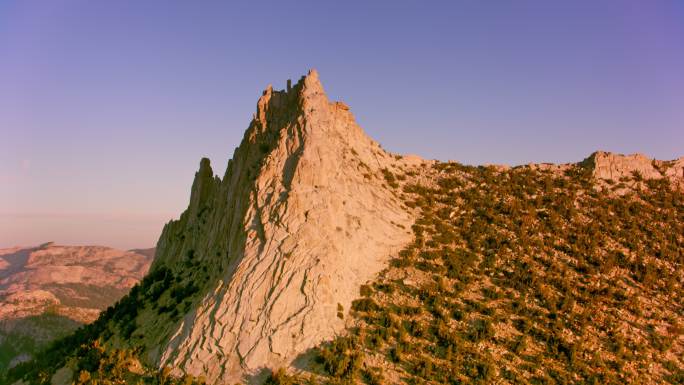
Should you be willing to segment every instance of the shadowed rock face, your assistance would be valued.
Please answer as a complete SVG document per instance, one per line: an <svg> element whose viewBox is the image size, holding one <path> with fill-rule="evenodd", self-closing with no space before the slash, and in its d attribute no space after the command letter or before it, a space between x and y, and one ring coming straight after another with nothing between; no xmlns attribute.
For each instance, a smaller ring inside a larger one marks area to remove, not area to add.
<svg viewBox="0 0 684 385"><path fill-rule="evenodd" d="M397 160L364 134L346 105L328 101L316 72L312 71L289 90L275 91L269 86L258 101L256 113L223 178L214 177L208 160L203 159L194 180L189 205L179 220L167 224L159 241L154 270L163 266L177 266L188 255L203 260L210 268L210 281L200 299L180 322L158 337L159 350L155 349L157 342L148 340L149 359L158 364L172 366L195 375L204 375L210 381L234 382L255 374L266 367L272 368L289 364L301 353L343 330L345 321L337 316L338 305L348 310L360 287L384 267L391 253L397 251L411 239L410 228L414 216L398 199L382 177L382 169L393 169L406 160Z"/></svg>

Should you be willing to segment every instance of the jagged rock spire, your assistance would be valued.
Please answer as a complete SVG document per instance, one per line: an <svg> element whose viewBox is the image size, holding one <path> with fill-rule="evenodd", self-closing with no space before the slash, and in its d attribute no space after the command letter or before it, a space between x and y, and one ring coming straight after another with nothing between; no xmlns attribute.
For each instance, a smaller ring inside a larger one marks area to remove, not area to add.
<svg viewBox="0 0 684 385"><path fill-rule="evenodd" d="M156 267L165 266L190 274L182 256L189 254L211 267L198 298L179 321L164 325L144 326L149 360L159 365L166 365L219 382L249 381L264 367L288 366L303 352L344 329L344 321L337 317L338 305L348 310L360 287L382 269L393 251L397 251L411 239L410 227L414 218L386 184L381 170L395 168L397 160L363 133L346 105L329 101L316 71L312 70L295 84L279 91L268 86L258 101L256 112L222 179L214 178L208 161L203 160L196 175L189 207L179 220L168 223L159 241Z"/></svg>
<svg viewBox="0 0 684 385"><path fill-rule="evenodd" d="M204 204L209 196L213 195L215 189L220 181L218 178L214 179L214 174L210 164L210 160L207 158L201 158L200 167L198 171L195 175L191 191L190 203L189 207L191 211L197 211L202 204Z"/></svg>

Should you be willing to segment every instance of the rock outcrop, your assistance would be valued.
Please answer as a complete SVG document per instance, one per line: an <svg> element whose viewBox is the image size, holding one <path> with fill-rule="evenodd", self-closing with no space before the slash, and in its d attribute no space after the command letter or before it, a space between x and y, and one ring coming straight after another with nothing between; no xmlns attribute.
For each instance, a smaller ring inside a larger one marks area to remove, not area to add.
<svg viewBox="0 0 684 385"><path fill-rule="evenodd" d="M402 204L382 173L423 162L415 157L405 160L387 153L364 133L345 104L329 101L314 70L294 85L280 92L268 87L258 101L256 113L222 178L215 177L207 159L202 160L193 184L189 206L179 219L166 225L159 241L153 270L180 265L191 258L209 267L207 282L198 300L178 323L146 328L148 359L160 366L168 365L181 372L205 376L209 382L231 383L237 381L248 381L264 369L290 365L298 356L344 329L344 315L359 292L360 285L372 279L386 264L391 255L411 240L412 211Z"/></svg>
<svg viewBox="0 0 684 385"><path fill-rule="evenodd" d="M672 183L680 187L680 188L684 188L684 156L674 160L668 161L663 161L655 160L654 165L660 170L664 177L668 178Z"/></svg>
<svg viewBox="0 0 684 385"><path fill-rule="evenodd" d="M630 179L638 175L644 179L659 179L665 177L676 184L680 184L684 176L684 157L671 161L654 160L642 154L635 154L625 155L601 151L596 151L581 163L592 170L594 177L601 180L610 180L617 182L624 178Z"/></svg>

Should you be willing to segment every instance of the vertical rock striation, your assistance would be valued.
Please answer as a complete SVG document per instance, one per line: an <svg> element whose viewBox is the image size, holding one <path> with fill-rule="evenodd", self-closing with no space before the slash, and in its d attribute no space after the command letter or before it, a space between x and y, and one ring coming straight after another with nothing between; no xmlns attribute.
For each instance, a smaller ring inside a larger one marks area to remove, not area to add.
<svg viewBox="0 0 684 385"><path fill-rule="evenodd" d="M314 70L296 84L283 91L275 91L269 86L258 101L256 113L222 178L215 177L207 159L203 159L194 180L189 207L178 219L167 224L158 243L157 256L152 270L168 267L178 268L189 257L202 261L209 269L203 292L179 322L160 326L140 315L138 322L146 336L149 359L161 366L167 365L195 375L203 375L211 382L227 383L246 379L263 369L287 365L310 348L344 330L344 320L337 316L338 306L348 309L363 283L373 278L385 265L391 254L410 241L413 216L382 178L383 169L394 170L399 162L363 133L346 105L329 101Z"/></svg>

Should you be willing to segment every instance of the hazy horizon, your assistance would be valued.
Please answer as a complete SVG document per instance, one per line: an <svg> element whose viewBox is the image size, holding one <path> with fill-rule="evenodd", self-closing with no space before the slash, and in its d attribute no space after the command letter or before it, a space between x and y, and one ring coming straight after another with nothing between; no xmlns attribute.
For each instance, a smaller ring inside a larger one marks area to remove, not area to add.
<svg viewBox="0 0 684 385"><path fill-rule="evenodd" d="M165 222L178 217L188 202L192 179L202 157L210 157L215 174L221 175L249 123L259 95L268 84L280 89L316 67L330 99L345 101L365 131L389 151L472 164L514 164L580 161L595 150L629 153L639 152L662 160L684 156L684 3L673 1L583 1L551 4L543 1L524 1L497 5L478 2L438 2L427 8L412 2L325 4L302 2L292 6L276 2L235 6L225 2L206 2L199 5L181 2L8 1L0 4L0 226L0 248L54 241L61 244L97 244L125 249L154 247Z"/></svg>

